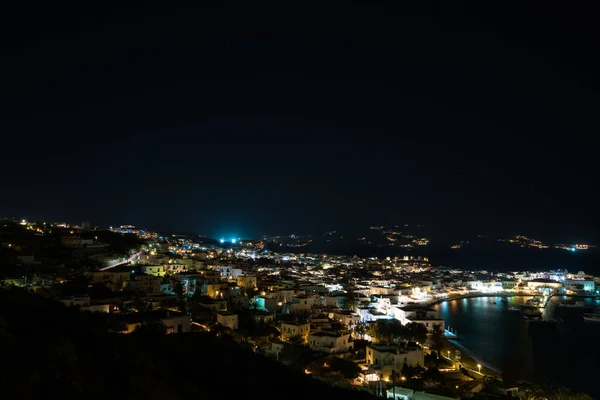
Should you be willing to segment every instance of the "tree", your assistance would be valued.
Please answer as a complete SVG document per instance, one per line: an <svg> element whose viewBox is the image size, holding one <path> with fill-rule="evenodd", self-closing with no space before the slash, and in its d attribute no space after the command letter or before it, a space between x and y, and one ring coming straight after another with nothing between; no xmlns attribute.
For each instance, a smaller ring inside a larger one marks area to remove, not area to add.
<svg viewBox="0 0 600 400"><path fill-rule="evenodd" d="M406 327L406 338L410 341L416 342L421 344L425 344L427 340L428 335L428 331L424 324L420 323L409 323Z"/></svg>
<svg viewBox="0 0 600 400"><path fill-rule="evenodd" d="M399 338L406 338L407 336L407 329L401 322L396 319L394 319L386 321L387 326L390 333L391 340L393 340Z"/></svg>
<svg viewBox="0 0 600 400"><path fill-rule="evenodd" d="M353 289L349 289L346 293L344 304L344 309L349 310L355 310L357 305L357 302L355 293Z"/></svg>
<svg viewBox="0 0 600 400"><path fill-rule="evenodd" d="M358 377L361 371L361 368L355 362L337 357L332 357L329 362L330 368L335 371L340 372L344 378L349 379L354 379Z"/></svg>
<svg viewBox="0 0 600 400"><path fill-rule="evenodd" d="M357 336L363 338L366 333L367 335L369 328L368 324L363 322L359 322L356 326L355 324L354 330L355 336Z"/></svg>
<svg viewBox="0 0 600 400"><path fill-rule="evenodd" d="M443 344L444 332L444 331L441 324L434 324L432 328L430 340L432 344L432 347L437 351L438 361L441 357L441 353Z"/></svg>
<svg viewBox="0 0 600 400"><path fill-rule="evenodd" d="M178 282L173 286L173 290L176 296L178 301L183 297L184 289L184 288L181 282Z"/></svg>
<svg viewBox="0 0 600 400"><path fill-rule="evenodd" d="M254 287L247 287L246 289L245 287L245 292L248 298L253 298L256 292Z"/></svg>
<svg viewBox="0 0 600 400"><path fill-rule="evenodd" d="M304 344L305 340L305 338L301 335L294 335L289 338L288 341L291 344L300 345Z"/></svg>
<svg viewBox="0 0 600 400"><path fill-rule="evenodd" d="M144 337L149 338L159 337L166 334L166 328L162 321L154 320L144 323L136 328L133 334Z"/></svg>
<svg viewBox="0 0 600 400"><path fill-rule="evenodd" d="M591 396L585 393L574 393L567 388L551 381L546 381L527 389L527 397L532 400L591 400Z"/></svg>
<svg viewBox="0 0 600 400"><path fill-rule="evenodd" d="M432 368L428 368L422 375L423 380L431 380L437 383L442 384L444 381L444 376L437 368L433 367Z"/></svg>

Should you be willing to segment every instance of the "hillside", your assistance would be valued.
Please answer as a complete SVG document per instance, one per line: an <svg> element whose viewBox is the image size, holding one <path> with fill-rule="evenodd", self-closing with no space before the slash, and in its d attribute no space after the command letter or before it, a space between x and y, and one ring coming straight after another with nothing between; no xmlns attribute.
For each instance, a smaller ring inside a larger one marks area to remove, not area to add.
<svg viewBox="0 0 600 400"><path fill-rule="evenodd" d="M83 313L67 308L52 300L29 294L19 289L0 289L0 314L5 322L5 332L0 334L0 352L4 373L0 375L0 385L3 390L3 397L14 399L29 399L46 397L66 399L84 398L89 399L121 398L136 399L242 398L281 399L292 394L296 397L363 399L373 398L367 394L333 388L275 362L255 355L239 347L236 343L200 333L174 335L142 334L121 335L109 333L106 329L104 317Z"/></svg>

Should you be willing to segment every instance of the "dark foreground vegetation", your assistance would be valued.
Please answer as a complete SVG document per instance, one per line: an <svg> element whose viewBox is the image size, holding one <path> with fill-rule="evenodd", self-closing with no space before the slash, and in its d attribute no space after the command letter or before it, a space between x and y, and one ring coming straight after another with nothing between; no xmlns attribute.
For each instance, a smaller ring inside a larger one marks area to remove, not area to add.
<svg viewBox="0 0 600 400"><path fill-rule="evenodd" d="M0 289L0 358L3 372L0 376L2 398L13 399L55 398L60 399L138 399L241 398L245 399L320 398L370 399L369 394L334 388L275 362L258 356L229 340L215 337L209 333L199 333L164 335L153 329L144 329L130 335L121 335L108 332L105 317L67 308L55 301L31 294L16 288Z"/></svg>

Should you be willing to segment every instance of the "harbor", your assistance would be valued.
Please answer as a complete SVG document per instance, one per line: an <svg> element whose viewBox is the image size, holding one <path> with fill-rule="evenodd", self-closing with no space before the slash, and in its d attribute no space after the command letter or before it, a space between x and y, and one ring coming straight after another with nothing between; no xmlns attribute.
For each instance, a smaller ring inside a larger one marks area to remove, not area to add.
<svg viewBox="0 0 600 400"><path fill-rule="evenodd" d="M435 306L444 320L449 332L457 337L448 339L448 344L462 352L464 363L469 363L467 356L470 360L469 368L477 369L477 365L481 365L482 373L495 376L509 375L516 379L534 382L546 376L582 390L594 391L592 372L586 370L578 372L576 366L583 364L588 357L600 357L600 350L588 345L600 334L600 323L589 321L592 317L582 311L591 308L595 311L590 315L596 315L600 307L600 300L590 297L553 296L547 299L541 311L547 317L534 319L525 317L521 311L523 307L527 308L536 303L532 297L515 296L506 298L506 303L499 296L456 299L440 303Z"/></svg>

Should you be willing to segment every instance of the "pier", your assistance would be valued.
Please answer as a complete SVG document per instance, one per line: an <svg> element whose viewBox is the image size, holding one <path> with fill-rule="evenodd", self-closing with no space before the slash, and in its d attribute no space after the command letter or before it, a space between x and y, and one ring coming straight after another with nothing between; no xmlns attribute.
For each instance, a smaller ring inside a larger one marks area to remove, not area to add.
<svg viewBox="0 0 600 400"><path fill-rule="evenodd" d="M448 327L445 328L444 332L444 336L446 339L450 339L457 340L458 338L457 332L456 330L452 330L452 328L448 326Z"/></svg>

